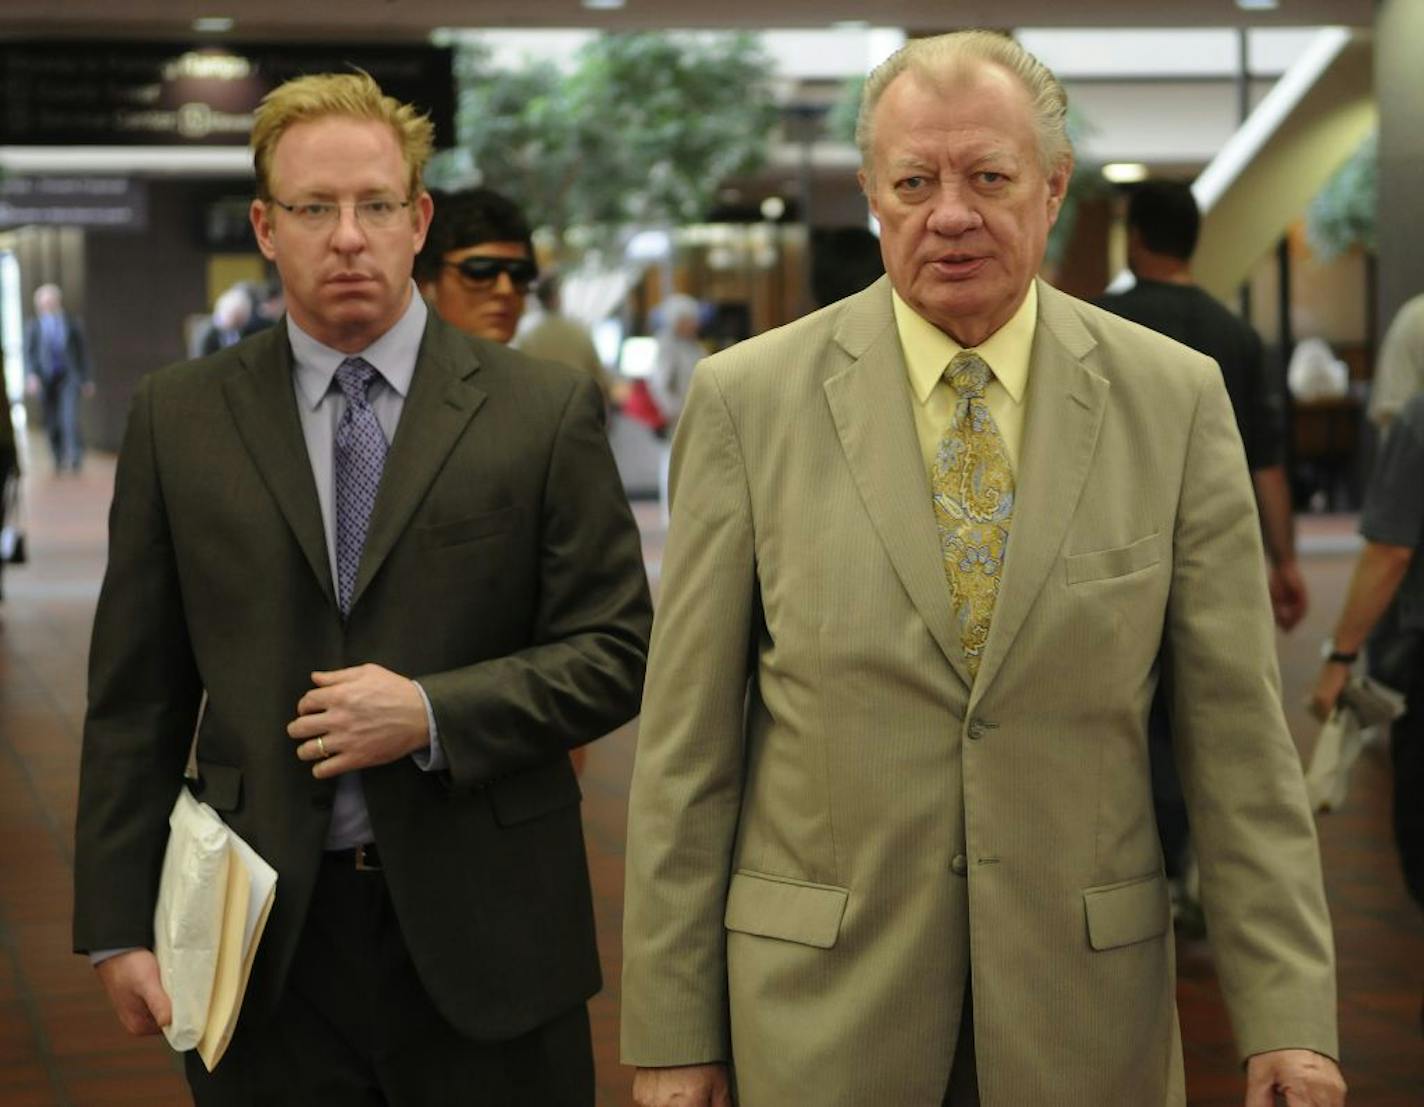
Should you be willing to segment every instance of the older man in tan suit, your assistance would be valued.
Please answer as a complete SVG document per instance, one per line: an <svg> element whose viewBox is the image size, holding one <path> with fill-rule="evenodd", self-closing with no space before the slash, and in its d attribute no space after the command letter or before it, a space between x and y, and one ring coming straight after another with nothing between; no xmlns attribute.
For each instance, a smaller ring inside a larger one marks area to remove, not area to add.
<svg viewBox="0 0 1424 1107"><path fill-rule="evenodd" d="M887 279L808 318L707 360L697 371L675 446L673 511L630 809L622 1043L640 1105L776 1107L935 1107L950 1104L1154 1107L1185 1102L1167 892L1152 818L1145 723L1155 686L1170 681L1210 929L1252 1106L1340 1104L1331 940L1312 825L1281 707L1261 546L1246 468L1219 371L1204 357L1034 281L1072 169L1058 81L1009 40L977 31L912 43L871 76L861 117L862 182L881 227Z"/></svg>

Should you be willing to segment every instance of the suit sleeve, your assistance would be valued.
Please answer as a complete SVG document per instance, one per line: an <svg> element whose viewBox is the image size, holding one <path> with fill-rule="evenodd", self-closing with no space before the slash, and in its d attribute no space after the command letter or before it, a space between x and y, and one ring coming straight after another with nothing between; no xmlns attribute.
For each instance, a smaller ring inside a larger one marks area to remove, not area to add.
<svg viewBox="0 0 1424 1107"><path fill-rule="evenodd" d="M663 588L654 628L652 658L631 791L627 849L623 966L622 1057L627 1064L661 1066L721 1061L730 1056L723 915L743 785L744 721L752 643L759 635L753 522L745 466L733 423L713 373L705 364L694 376L673 449L672 485L675 516L664 561Z"/></svg>
<svg viewBox="0 0 1424 1107"><path fill-rule="evenodd" d="M1174 538L1174 560L1168 626L1173 702L1173 736L1201 872L1201 892L1218 971L1241 1057L1280 1048L1305 1048L1338 1057L1333 946L1313 820L1307 803L1299 758L1285 723L1257 515L1228 399L1218 373L1203 375L1189 439Z"/></svg>
<svg viewBox="0 0 1424 1107"><path fill-rule="evenodd" d="M451 671L416 676L432 706L453 785L465 791L550 761L618 727L637 713L643 684L651 610L638 533L607 443L601 394L593 380L581 375L562 413L553 443L542 502L540 588L529 647L509 655Z"/></svg>
<svg viewBox="0 0 1424 1107"><path fill-rule="evenodd" d="M158 473L153 428L153 391L146 379L136 394L119 460L110 517L108 563L97 608L89 661L88 704L84 728L76 827L74 944L77 952L152 945L152 923L170 810L179 790L202 691L188 636L172 541Z"/></svg>

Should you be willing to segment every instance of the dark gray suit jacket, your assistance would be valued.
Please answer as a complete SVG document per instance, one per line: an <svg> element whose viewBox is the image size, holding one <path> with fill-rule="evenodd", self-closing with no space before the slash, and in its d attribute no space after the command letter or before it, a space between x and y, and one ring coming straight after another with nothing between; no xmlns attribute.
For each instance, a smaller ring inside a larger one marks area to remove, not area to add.
<svg viewBox="0 0 1424 1107"><path fill-rule="evenodd" d="M202 689L210 696L198 743L201 795L279 871L277 898L248 994L247 1011L271 1008L282 989L320 861L335 785L313 778L284 731L314 671L371 661L420 680L431 701L450 770L423 774L408 757L363 773L365 794L393 902L415 966L438 1008L463 1033L488 1040L515 1036L592 995L600 981L579 812L580 791L567 754L637 713L651 612L637 533L604 436L601 396L587 375L463 335L431 314L374 511L351 612L344 624L336 604L316 492L295 406L286 327L277 327L211 357L154 372L138 389L118 467L108 566L95 623L77 822L75 944L78 951L149 944L161 856Z"/></svg>

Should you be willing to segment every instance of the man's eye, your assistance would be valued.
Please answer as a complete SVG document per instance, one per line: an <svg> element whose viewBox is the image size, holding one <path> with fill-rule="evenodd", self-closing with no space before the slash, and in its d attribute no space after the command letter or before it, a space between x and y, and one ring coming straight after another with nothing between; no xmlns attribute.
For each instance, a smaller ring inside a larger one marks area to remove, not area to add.
<svg viewBox="0 0 1424 1107"><path fill-rule="evenodd" d="M389 215L396 209L395 202L388 200L369 200L361 204L362 209L368 213L376 216Z"/></svg>
<svg viewBox="0 0 1424 1107"><path fill-rule="evenodd" d="M322 219L328 217L336 206L328 203L306 203L297 206L296 212L299 217L311 219Z"/></svg>
<svg viewBox="0 0 1424 1107"><path fill-rule="evenodd" d="M921 176L913 176L904 178L897 183L897 188L909 191L923 187L926 182L925 178Z"/></svg>
<svg viewBox="0 0 1424 1107"><path fill-rule="evenodd" d="M1003 173L995 171L982 171L979 175L981 180L987 184L1000 184L1008 179Z"/></svg>

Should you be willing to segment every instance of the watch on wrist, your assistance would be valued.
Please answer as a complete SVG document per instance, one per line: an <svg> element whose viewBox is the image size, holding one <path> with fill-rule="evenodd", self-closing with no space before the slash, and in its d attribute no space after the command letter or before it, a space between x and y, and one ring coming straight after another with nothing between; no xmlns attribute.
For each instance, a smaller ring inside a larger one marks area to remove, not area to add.
<svg viewBox="0 0 1424 1107"><path fill-rule="evenodd" d="M1322 659L1327 662L1352 665L1358 660L1358 651L1342 651L1337 649L1333 638L1328 638L1323 641L1321 648Z"/></svg>

